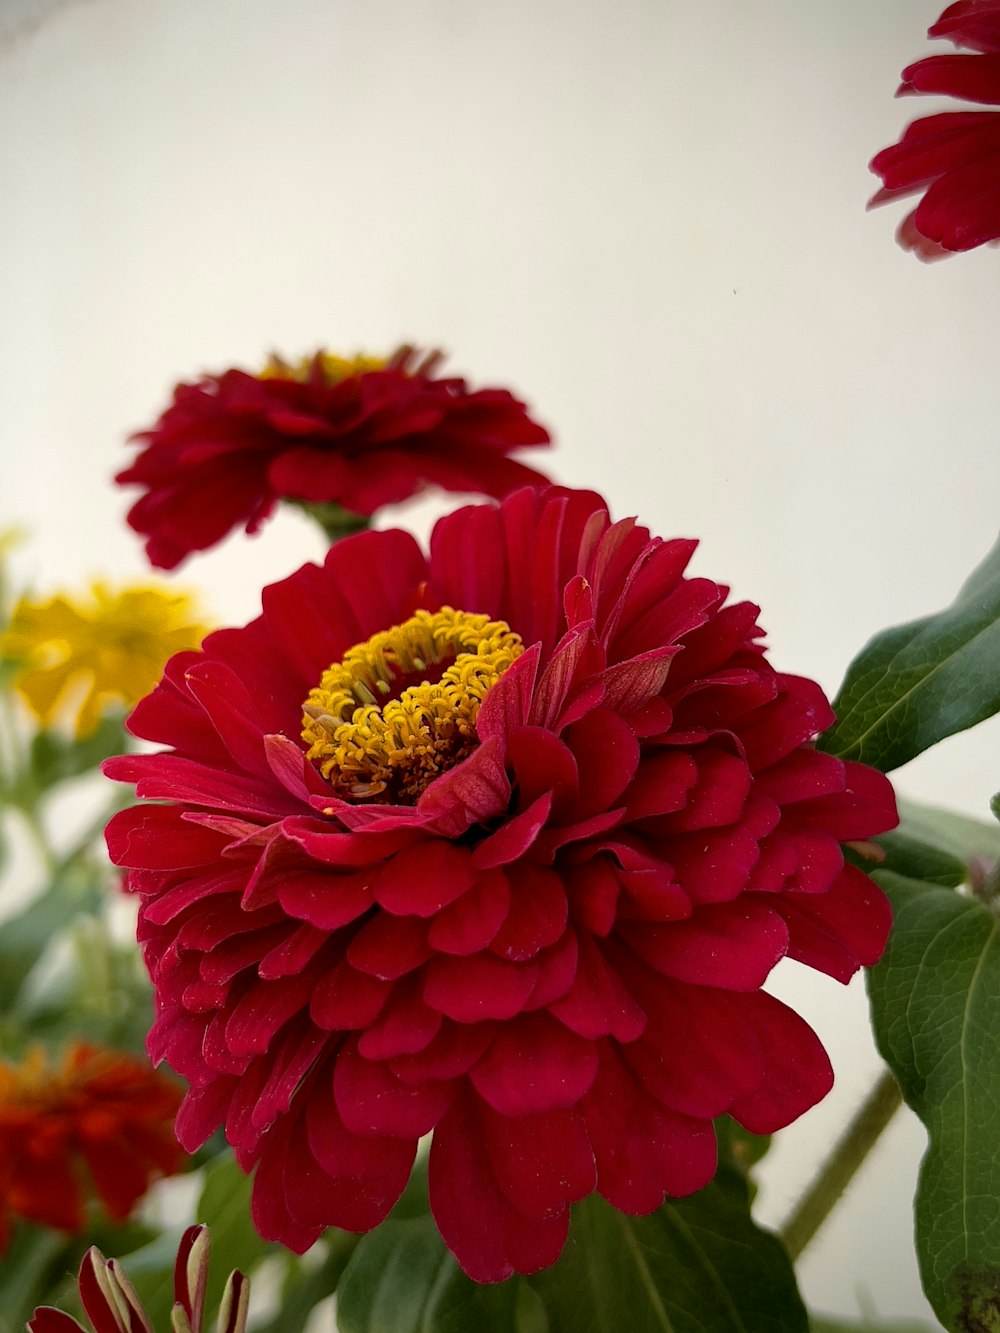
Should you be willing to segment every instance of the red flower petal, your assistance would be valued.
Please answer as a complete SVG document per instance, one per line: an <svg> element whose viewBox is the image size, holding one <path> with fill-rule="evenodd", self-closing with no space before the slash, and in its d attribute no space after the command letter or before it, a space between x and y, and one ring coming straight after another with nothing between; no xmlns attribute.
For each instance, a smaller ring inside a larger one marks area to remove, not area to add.
<svg viewBox="0 0 1000 1333"><path fill-rule="evenodd" d="M444 1015L461 1022L475 1022L485 1019L509 1019L521 1011L532 992L538 978L538 965L532 962L520 963L507 962L489 953L481 953L470 956L454 957L443 955L432 958L425 971L424 1000Z"/></svg>
<svg viewBox="0 0 1000 1333"><path fill-rule="evenodd" d="M833 1073L826 1053L812 1029L793 1011L766 993L761 991L757 995L743 997L755 1024L763 1050L766 1072L763 1082L758 1089L733 1103L729 1111L742 1125L753 1133L772 1133L792 1122L825 1096L833 1083Z"/></svg>
<svg viewBox="0 0 1000 1333"><path fill-rule="evenodd" d="M414 1140L431 1130L454 1099L453 1084L428 1082L419 1085L403 1083L381 1062L364 1059L349 1044L341 1050L336 1062L334 1077L334 1092L338 1110L347 1129L358 1135L382 1134Z"/></svg>
<svg viewBox="0 0 1000 1333"><path fill-rule="evenodd" d="M596 1073L597 1053L594 1043L579 1036L542 1012L522 1016L499 1029L488 1052L471 1071L471 1082L483 1098L502 1115L521 1116L574 1105L590 1086Z"/></svg>
<svg viewBox="0 0 1000 1333"><path fill-rule="evenodd" d="M531 1273L547 1266L557 1258L565 1242L568 1229L568 1208L559 1216L535 1220L512 1208L499 1188L485 1146L482 1126L471 1097L458 1100L438 1125L432 1144L429 1167L429 1192L432 1211L446 1243L474 1282L499 1282L515 1273Z"/></svg>
<svg viewBox="0 0 1000 1333"><path fill-rule="evenodd" d="M380 868L374 882L374 896L383 908L394 914L430 917L463 895L473 882L473 871L469 851L437 839L404 849Z"/></svg>
<svg viewBox="0 0 1000 1333"><path fill-rule="evenodd" d="M666 1193L681 1197L702 1188L713 1177L716 1167L716 1141L712 1123L675 1114L650 1100L609 1047L602 1048L599 1073L583 1104L587 1129L596 1157L599 1192L617 1208L637 1216L659 1209ZM622 1123L629 1125L629 1133L622 1133Z"/></svg>
<svg viewBox="0 0 1000 1333"><path fill-rule="evenodd" d="M527 1217L542 1220L563 1215L567 1204L586 1197L596 1187L596 1172L593 1152L582 1117L574 1111L561 1110L515 1118L497 1114L484 1102L479 1110L487 1153L498 1185L510 1206Z"/></svg>
<svg viewBox="0 0 1000 1333"><path fill-rule="evenodd" d="M512 896L507 878L502 870L491 870L479 875L474 885L459 898L436 915L429 932L428 941L432 948L443 953L465 955L477 953L486 948L496 936L510 909Z"/></svg>
<svg viewBox="0 0 1000 1333"><path fill-rule="evenodd" d="M830 1069L812 1033L758 988L784 951L839 977L880 955L888 917L882 894L843 862L842 840L886 830L896 819L890 788L881 776L816 752L811 740L833 715L817 686L769 666L752 604L724 607L725 585L684 577L692 542L661 543L633 520L612 524L598 496L554 490L458 511L436 527L429 561L401 534L365 533L266 593L266 615L243 630L221 631L175 666L142 717L176 752L119 762L117 773L150 783L172 803L114 821L108 841L140 902L139 934L158 996L150 1049L193 1082L176 1130L193 1147L222 1122L242 1167L257 1170L252 1213L261 1232L302 1250L328 1225L375 1226L402 1188L418 1136L433 1130L431 1199L444 1236L472 1276L492 1281L551 1262L564 1241L569 1204L597 1186L615 1205L638 1213L705 1184L715 1167L713 1117L731 1110L756 1130L789 1121L825 1091ZM336 796L297 742L303 702L329 665L370 635L442 604L504 620L529 646L484 697L470 754L437 774L413 804ZM339 421L388 441L404 421L386 384L344 396ZM329 438L291 394L268 408L300 440L296 465ZM424 410L417 393L405 409L409 424ZM232 391L266 394L247 376ZM318 368L309 392L327 392Z"/></svg>
<svg viewBox="0 0 1000 1333"><path fill-rule="evenodd" d="M788 947L788 928L776 910L749 897L740 901L701 909L694 920L677 922L662 926L623 926L621 935L637 955L661 974L695 984L739 991L758 990Z"/></svg>

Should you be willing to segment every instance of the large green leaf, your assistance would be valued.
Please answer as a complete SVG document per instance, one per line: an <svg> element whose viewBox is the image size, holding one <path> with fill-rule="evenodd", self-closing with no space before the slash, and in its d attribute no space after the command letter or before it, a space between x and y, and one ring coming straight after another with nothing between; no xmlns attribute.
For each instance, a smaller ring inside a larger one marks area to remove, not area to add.
<svg viewBox="0 0 1000 1333"><path fill-rule="evenodd" d="M1000 546L999 542L965 583L953 604L941 612L877 634L850 665L834 707L839 722L821 738L820 747L843 758L861 760L885 771L893 770L949 735L965 730L1000 710Z"/></svg>
<svg viewBox="0 0 1000 1333"><path fill-rule="evenodd" d="M897 1077L906 1100L928 1128L929 1146L921 1167L915 1205L917 1251L923 1285L936 1314L953 1333L1000 1331L1000 1018L1000 924L990 909L973 897L882 870L875 877L893 902L895 920L886 955L869 974L869 992L878 1047Z"/></svg>
<svg viewBox="0 0 1000 1333"><path fill-rule="evenodd" d="M342 1333L538 1333L720 1333L808 1333L808 1320L797 1291L791 1266L779 1240L751 1222L746 1184L740 1172L723 1166L715 1183L688 1199L671 1202L649 1218L626 1217L595 1196L574 1207L570 1238L559 1262L533 1277L482 1287L465 1278L441 1240L431 1217L391 1220L361 1240L337 1288L338 1327Z"/></svg>
<svg viewBox="0 0 1000 1333"><path fill-rule="evenodd" d="M430 1216L389 1220L360 1241L339 1283L337 1298L338 1327L342 1333L492 1333L528 1333L518 1318L521 1282L516 1280L493 1286L480 1286L467 1279L442 1241Z"/></svg>
<svg viewBox="0 0 1000 1333"><path fill-rule="evenodd" d="M595 1196L575 1208L570 1240L559 1263L531 1279L545 1306L551 1333L709 1333L806 1333L808 1323L788 1257L776 1237L758 1228L751 1220L745 1184L738 1174L724 1167L711 1185L687 1199L671 1201L651 1216L634 1218L621 1214Z"/></svg>

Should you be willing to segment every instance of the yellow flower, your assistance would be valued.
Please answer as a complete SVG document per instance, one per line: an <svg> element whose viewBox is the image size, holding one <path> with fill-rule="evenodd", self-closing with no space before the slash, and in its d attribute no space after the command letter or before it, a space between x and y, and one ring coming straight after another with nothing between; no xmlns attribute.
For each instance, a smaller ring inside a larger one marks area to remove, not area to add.
<svg viewBox="0 0 1000 1333"><path fill-rule="evenodd" d="M22 599L16 606L0 647L4 655L21 663L13 683L43 727L47 727L60 712L74 718L77 737L93 734L107 705L119 701L129 708L156 685L166 660L176 652L197 647L207 630L197 622L194 601L189 595L147 584L132 585L116 591L102 581L93 581L88 598L57 594L47 600Z"/></svg>

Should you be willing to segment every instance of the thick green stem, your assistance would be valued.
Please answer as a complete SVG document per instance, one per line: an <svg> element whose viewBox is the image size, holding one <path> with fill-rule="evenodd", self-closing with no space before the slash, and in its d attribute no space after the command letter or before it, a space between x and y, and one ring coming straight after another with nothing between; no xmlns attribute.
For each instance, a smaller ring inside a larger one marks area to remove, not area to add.
<svg viewBox="0 0 1000 1333"><path fill-rule="evenodd" d="M810 1185L794 1207L781 1230L783 1242L793 1262L800 1256L839 1200L901 1104L902 1098L898 1083L890 1071L885 1070L853 1117Z"/></svg>

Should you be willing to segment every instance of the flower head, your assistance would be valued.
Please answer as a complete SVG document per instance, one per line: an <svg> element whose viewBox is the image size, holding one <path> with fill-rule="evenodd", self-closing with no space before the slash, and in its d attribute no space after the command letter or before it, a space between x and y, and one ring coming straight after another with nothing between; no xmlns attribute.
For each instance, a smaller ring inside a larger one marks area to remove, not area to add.
<svg viewBox="0 0 1000 1333"><path fill-rule="evenodd" d="M96 1333L155 1333L153 1328L125 1271L115 1259L107 1260L98 1248L92 1246L82 1261L79 1276L80 1299ZM182 1236L174 1268L174 1303L171 1321L172 1333L202 1333L211 1235L206 1227L197 1225L187 1229ZM248 1310L249 1280L235 1270L228 1279L219 1308L217 1323L218 1333L245 1333ZM29 1333L86 1333L76 1319L50 1307L39 1307L28 1325Z"/></svg>
<svg viewBox="0 0 1000 1333"><path fill-rule="evenodd" d="M431 1130L430 1203L443 1236L471 1277L488 1282L551 1264L565 1241L570 1204L597 1190L619 1209L638 1215L707 1184L717 1166L713 1119L727 1112L756 1133L791 1122L828 1091L833 1073L816 1035L761 985L784 954L843 980L881 955L890 918L884 896L842 856L841 841L867 838L896 823L893 795L882 774L818 752L810 743L834 718L817 684L776 671L765 658L755 605L726 603L727 588L683 573L696 543L656 538L632 520L613 523L599 497L582 492L520 490L500 504L460 508L435 526L428 556L402 531L360 533L263 593L263 615L244 629L221 631L169 664L162 684L132 715L132 730L173 750L110 760L107 771L163 804L128 809L109 824L108 847L141 900L139 931L158 1002L148 1048L191 1082L176 1128L190 1150L222 1123L244 1169L256 1168L252 1210L260 1233L303 1251L328 1224L363 1232L380 1222L405 1186L419 1138Z"/></svg>
<svg viewBox="0 0 1000 1333"><path fill-rule="evenodd" d="M190 596L149 585L127 586L117 591L101 581L93 582L88 598L57 595L45 600L22 599L17 605L2 641L2 652L22 663L13 680L16 688L44 728L65 711L74 717L76 734L82 738L94 732L106 707L115 701L130 707L153 688L168 658L178 651L196 646L207 631L197 620Z"/></svg>
<svg viewBox="0 0 1000 1333"><path fill-rule="evenodd" d="M255 533L281 499L338 508L352 517L369 515L382 506L407 499L427 486L500 497L518 486L544 483L543 475L508 456L514 448L547 444L548 432L528 416L525 406L504 389L469 390L462 378L437 378L440 356L404 348L386 360L364 357L345 359L321 352L293 366L275 358L256 376L234 369L177 386L172 402L153 428L134 437L144 445L134 463L115 478L120 483L141 485L145 492L129 510L129 524L144 537L151 564L171 569L193 552L212 547L237 525Z"/></svg>
<svg viewBox="0 0 1000 1333"><path fill-rule="evenodd" d="M84 1200L94 1191L112 1218L125 1219L156 1176L177 1172L184 1156L170 1126L182 1098L178 1086L130 1055L80 1042L69 1045L60 1063L53 1067L41 1050L33 1050L19 1066L0 1062L0 1253L7 1247L11 1215L73 1233L84 1229Z"/></svg>
<svg viewBox="0 0 1000 1333"><path fill-rule="evenodd" d="M1000 111L961 110L919 118L907 127L898 143L877 153L870 166L884 186L870 201L873 206L925 190L922 200L904 219L896 233L901 244L926 260L973 248L1000 238ZM1000 0L961 0L948 7L927 33L978 53L974 55L933 55L904 68L899 94L926 94L956 96L970 102L1000 107Z"/></svg>

